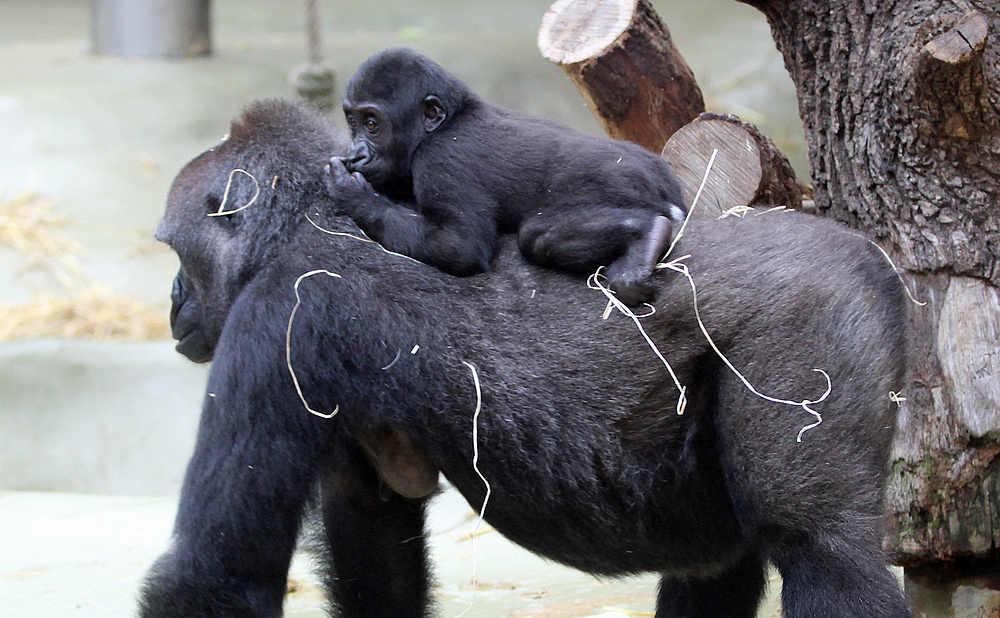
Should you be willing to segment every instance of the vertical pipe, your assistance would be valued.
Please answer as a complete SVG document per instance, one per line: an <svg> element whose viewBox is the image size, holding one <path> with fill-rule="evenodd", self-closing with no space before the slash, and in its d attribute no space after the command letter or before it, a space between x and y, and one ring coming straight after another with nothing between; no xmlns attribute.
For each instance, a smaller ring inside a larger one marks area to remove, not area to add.
<svg viewBox="0 0 1000 618"><path fill-rule="evenodd" d="M135 57L186 57L207 55L211 53L211 33L210 0L92 0L92 49L93 53Z"/></svg>

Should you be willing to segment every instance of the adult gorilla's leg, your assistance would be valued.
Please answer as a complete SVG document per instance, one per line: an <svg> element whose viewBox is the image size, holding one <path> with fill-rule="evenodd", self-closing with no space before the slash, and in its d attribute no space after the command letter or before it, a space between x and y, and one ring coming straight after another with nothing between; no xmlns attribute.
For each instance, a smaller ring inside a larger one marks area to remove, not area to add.
<svg viewBox="0 0 1000 618"><path fill-rule="evenodd" d="M759 555L750 553L727 571L715 577L703 579L678 579L667 577L661 579L657 601L656 618L754 618L765 587L764 566Z"/></svg>
<svg viewBox="0 0 1000 618"><path fill-rule="evenodd" d="M782 597L783 615L789 618L906 618L912 616L900 591L899 584L888 570L880 554L873 553L870 548L880 546L881 538L874 525L868 528L869 534L859 535L854 525L845 535L836 524L831 524L830 529L819 531L795 543L784 543L770 553L783 578Z"/></svg>
<svg viewBox="0 0 1000 618"><path fill-rule="evenodd" d="M755 349L768 350L772 360L766 367L747 358L729 357L762 392L781 395L797 402L824 388L823 380L790 379L786 376L805 376L810 370L779 360L792 358L781 345L798 345L811 353L806 365L829 369L834 387L827 398L813 407L823 412L823 422L801 435L800 430L814 420L802 408L771 403L758 398L732 376L722 377L718 408L732 412L716 416L722 463L742 527L759 535L762 554L774 563L783 577L782 602L784 618L905 618L909 615L901 588L890 572L881 545L884 452L870 442L871 431L892 431L877 419L883 396L862 384L873 363L867 361L853 374L842 365L856 361L848 342L835 349L837 357L819 357L823 345L813 345L809 338L824 336L824 326L802 320L802 340L786 342L772 340L767 333L756 333Z"/></svg>
<svg viewBox="0 0 1000 618"><path fill-rule="evenodd" d="M382 485L374 469L355 444L343 444L338 447L334 469L322 485L323 519L330 558L327 584L334 604L343 618L368 617L416 617L429 615L429 571L424 530L425 501L406 499Z"/></svg>

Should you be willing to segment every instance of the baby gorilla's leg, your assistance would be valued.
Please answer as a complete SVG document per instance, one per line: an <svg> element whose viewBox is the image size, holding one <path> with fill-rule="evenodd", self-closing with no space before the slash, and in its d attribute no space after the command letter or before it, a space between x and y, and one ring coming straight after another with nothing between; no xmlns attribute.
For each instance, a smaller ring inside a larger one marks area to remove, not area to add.
<svg viewBox="0 0 1000 618"><path fill-rule="evenodd" d="M609 286L620 300L628 306L633 306L654 301L655 295L655 287L651 279L656 264L663 257L671 242L673 225L666 217L657 215L653 218L651 226L640 240L631 244L623 256L611 263L606 272L609 282Z"/></svg>
<svg viewBox="0 0 1000 618"><path fill-rule="evenodd" d="M592 274L602 267L612 289L622 301L631 306L651 301L655 296L655 289L650 278L656 263L663 255L671 239L672 223L665 217L640 209L625 209L614 207L577 207L546 211L525 219L519 231L519 247L527 259L538 265L580 274Z"/></svg>

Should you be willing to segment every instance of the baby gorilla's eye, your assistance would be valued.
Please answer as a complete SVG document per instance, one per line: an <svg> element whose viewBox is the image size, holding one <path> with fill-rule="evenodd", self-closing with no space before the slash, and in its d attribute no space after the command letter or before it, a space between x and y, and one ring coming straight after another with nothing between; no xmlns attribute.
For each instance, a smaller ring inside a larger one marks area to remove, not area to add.
<svg viewBox="0 0 1000 618"><path fill-rule="evenodd" d="M379 127L378 123L375 119L370 117L365 122L365 126L366 130L370 133L376 133Z"/></svg>

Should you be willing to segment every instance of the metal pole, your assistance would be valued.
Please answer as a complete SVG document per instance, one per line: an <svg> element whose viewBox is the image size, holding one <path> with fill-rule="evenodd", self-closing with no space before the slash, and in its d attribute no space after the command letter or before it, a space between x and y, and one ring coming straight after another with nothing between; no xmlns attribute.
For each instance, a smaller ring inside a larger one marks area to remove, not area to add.
<svg viewBox="0 0 1000 618"><path fill-rule="evenodd" d="M92 41L94 53L134 57L186 57L207 55L211 53L211 33L210 0L92 0Z"/></svg>

